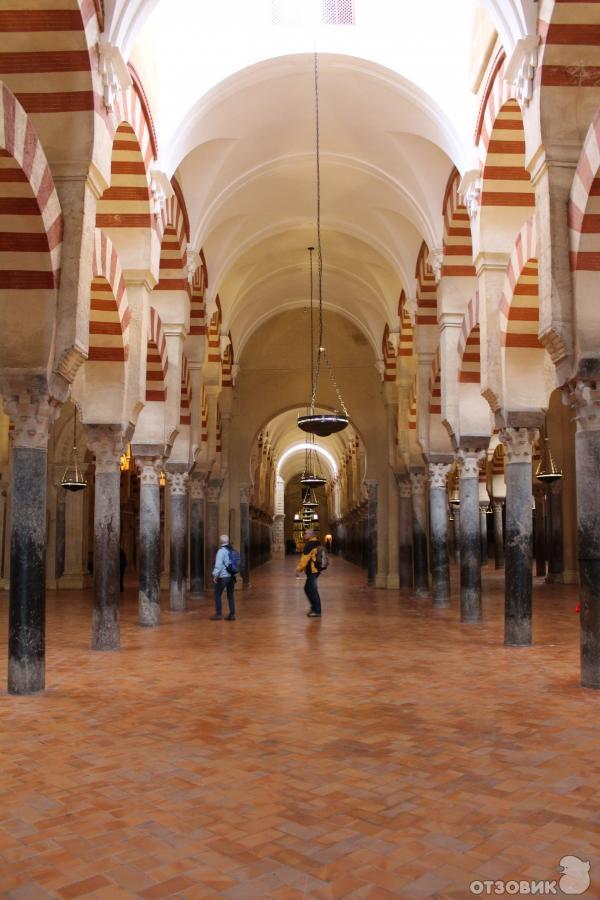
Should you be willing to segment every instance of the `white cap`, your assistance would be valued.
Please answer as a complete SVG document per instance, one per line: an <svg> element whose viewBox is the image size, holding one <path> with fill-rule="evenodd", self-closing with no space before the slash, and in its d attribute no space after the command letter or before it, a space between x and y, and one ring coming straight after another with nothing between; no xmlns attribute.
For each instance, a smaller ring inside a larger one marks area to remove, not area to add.
<svg viewBox="0 0 600 900"><path fill-rule="evenodd" d="M220 536L220 541L221 545L224 545L229 543L229 536L225 534L224 534Z"/></svg>

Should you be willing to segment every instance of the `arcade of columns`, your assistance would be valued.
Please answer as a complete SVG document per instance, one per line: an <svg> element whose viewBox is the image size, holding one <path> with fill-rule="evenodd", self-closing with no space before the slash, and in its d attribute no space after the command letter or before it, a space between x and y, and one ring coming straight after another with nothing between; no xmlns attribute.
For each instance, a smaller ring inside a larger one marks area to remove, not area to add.
<svg viewBox="0 0 600 900"><path fill-rule="evenodd" d="M10 591L8 692L26 695L44 688L44 609L46 588L84 588L93 571L92 650L119 648L119 548L122 542L139 578L139 623L144 626L160 625L160 588L168 588L170 609L182 611L207 588L219 533L229 531L242 552L242 585L250 586L250 566L284 553L283 479L278 478L278 460L285 446L271 441L266 415L252 427L250 459L240 460L235 440L247 425L236 403L245 375L223 313L228 299L209 289L210 257L192 242L186 199L177 175L160 171L150 103L135 69L103 35L102 5L72 0L52 21L58 42L68 32L74 72L53 74L56 103L31 89L40 73L39 53L23 53L24 34L34 48L41 27L35 10L0 14L0 29L16 53L0 54L0 387L5 410L0 423L2 586ZM506 586L505 643L518 648L532 643L533 566L552 581L579 581L581 600L581 682L584 687L600 688L600 315L596 301L600 266L600 87L588 71L598 44L598 10L585 3L588 25L570 24L568 3L540 1L536 31L519 41L509 57L498 35L489 45L479 81L472 170L452 169L439 205L444 224L441 247L422 245L414 262L415 281L404 285L372 361L379 377L380 424L368 434L369 409L358 406L354 427L331 448L338 462L327 487L327 508L335 549L366 568L369 582L378 587L410 589L439 607L450 605L450 561L460 563L460 617L465 626L482 620L481 568L492 536L496 568L504 567ZM59 481L70 456L75 415L76 440L89 482L87 491L65 494ZM560 483L545 489L534 476L546 436L564 474Z"/></svg>

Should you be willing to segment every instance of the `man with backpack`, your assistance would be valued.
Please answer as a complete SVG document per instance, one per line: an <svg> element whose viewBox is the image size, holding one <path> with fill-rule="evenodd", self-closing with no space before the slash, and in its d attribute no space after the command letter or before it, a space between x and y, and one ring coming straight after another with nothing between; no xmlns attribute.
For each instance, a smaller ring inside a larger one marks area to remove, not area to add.
<svg viewBox="0 0 600 900"><path fill-rule="evenodd" d="M235 577L239 572L240 560L240 555L230 543L228 535L220 535L220 547L217 552L213 572L215 607L215 614L209 618L213 621L222 620L222 592L226 589L229 613L225 618L228 622L236 620L234 595Z"/></svg>
<svg viewBox="0 0 600 900"><path fill-rule="evenodd" d="M297 578L303 571L306 576L304 590L310 604L310 610L307 614L308 617L313 618L321 617L321 602L317 584L318 575L326 568L328 563L325 549L320 543L313 530L309 529L305 532L305 543L300 561L297 567Z"/></svg>

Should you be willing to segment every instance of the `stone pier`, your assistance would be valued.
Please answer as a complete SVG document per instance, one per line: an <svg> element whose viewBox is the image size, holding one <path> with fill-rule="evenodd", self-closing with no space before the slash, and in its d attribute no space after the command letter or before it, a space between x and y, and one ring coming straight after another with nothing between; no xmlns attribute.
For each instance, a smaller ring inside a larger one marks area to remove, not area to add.
<svg viewBox="0 0 600 900"><path fill-rule="evenodd" d="M503 501L499 499L493 499L493 506L494 543L495 555L495 568L499 569L503 568L505 563L504 550L503 504Z"/></svg>
<svg viewBox="0 0 600 900"><path fill-rule="evenodd" d="M374 587L376 580L378 563L377 546L378 541L377 518L378 496L378 483L374 480L366 480L365 484L367 495L367 584Z"/></svg>
<svg viewBox="0 0 600 900"><path fill-rule="evenodd" d="M413 532L413 556L414 578L414 591L417 596L427 596L429 592L428 569L428 558L424 493L426 480L425 472L411 472L410 476L412 492Z"/></svg>
<svg viewBox="0 0 600 900"><path fill-rule="evenodd" d="M169 606L172 611L182 611L187 609L187 543L188 517L187 472L178 472L172 471L167 474L170 496L170 568L169 591Z"/></svg>
<svg viewBox="0 0 600 900"><path fill-rule="evenodd" d="M243 588L246 591L250 586L250 516L249 505L252 488L250 484L242 484L240 487L240 539L241 573Z"/></svg>
<svg viewBox="0 0 600 900"><path fill-rule="evenodd" d="M533 445L539 434L537 428L519 427L506 427L500 433L500 438L506 449L505 471L506 491L505 593L505 628L504 643L509 646L529 646L532 641L532 562L533 540L532 491L532 461Z"/></svg>
<svg viewBox="0 0 600 900"><path fill-rule="evenodd" d="M192 476L189 483L190 509L190 595L192 599L201 599L204 589L204 571L205 561L204 557L205 523L205 481L203 477Z"/></svg>
<svg viewBox="0 0 600 900"><path fill-rule="evenodd" d="M143 626L157 626L160 622L160 490L159 484L161 460L154 457L141 457L137 457L140 486L140 510L139 533L140 548L139 555L139 583L138 606L139 624Z"/></svg>
<svg viewBox="0 0 600 900"><path fill-rule="evenodd" d="M457 457L459 468L460 498L460 597L461 621L465 623L477 623L482 621L481 588L481 533L479 507L479 465L484 456L484 450L467 448L459 451Z"/></svg>
<svg viewBox="0 0 600 900"><path fill-rule="evenodd" d="M397 481L399 494L399 580L400 588L413 588L412 533L412 494L410 480L406 477L398 477Z"/></svg>
<svg viewBox="0 0 600 900"><path fill-rule="evenodd" d="M92 649L100 651L118 650L120 646L119 600L120 596L120 458L125 443L122 429L119 424L105 425L86 424L85 430L88 447L95 457L94 534L93 579L94 598L92 636Z"/></svg>
<svg viewBox="0 0 600 900"><path fill-rule="evenodd" d="M224 479L212 478L207 482L206 493L206 513L205 536L205 589L211 589L213 585L212 576L217 551L219 547L219 505L220 495Z"/></svg>
<svg viewBox="0 0 600 900"><path fill-rule="evenodd" d="M448 546L448 510L447 477L450 470L450 465L444 462L429 462L430 536L431 567L432 581L432 605L436 608L442 608L449 607L451 594Z"/></svg>

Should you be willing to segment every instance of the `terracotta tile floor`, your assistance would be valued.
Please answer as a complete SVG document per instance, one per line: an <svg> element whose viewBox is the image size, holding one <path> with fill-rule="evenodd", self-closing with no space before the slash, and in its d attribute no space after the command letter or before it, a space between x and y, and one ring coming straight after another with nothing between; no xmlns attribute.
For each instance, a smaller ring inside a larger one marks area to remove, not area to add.
<svg viewBox="0 0 600 900"><path fill-rule="evenodd" d="M322 580L324 619L307 620L301 582L293 579L291 562L270 564L253 574L253 589L240 597L237 622L209 622L210 602L196 603L189 613L164 614L161 629L144 631L135 625L136 589L126 591L121 653L91 653L89 595L49 593L47 693L29 698L0 697L0 896L11 898L146 897L304 898L468 897L471 879L554 879L560 856L571 853L592 861L590 896L600 897L600 695L578 686L578 616L574 613L575 589L535 583L535 647L509 651L502 646L502 579L486 569L484 626L460 626L457 609L438 612L404 594L365 589L363 572L337 559ZM7 596L0 596L2 632L5 636ZM3 636L0 662L4 689L6 644Z"/></svg>

